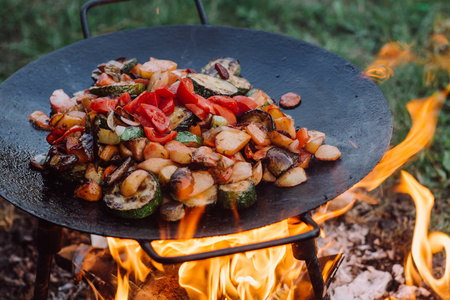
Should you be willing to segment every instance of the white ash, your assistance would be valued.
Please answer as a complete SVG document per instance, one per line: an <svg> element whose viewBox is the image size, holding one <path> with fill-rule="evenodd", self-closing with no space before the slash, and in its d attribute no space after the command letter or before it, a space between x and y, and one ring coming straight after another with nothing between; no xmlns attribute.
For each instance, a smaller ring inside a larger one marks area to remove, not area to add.
<svg viewBox="0 0 450 300"><path fill-rule="evenodd" d="M325 256L344 252L345 258L328 290L331 300L347 300L351 299L360 300L383 299L390 296L400 299L415 299L414 296L426 296L430 294L426 289L417 287L410 287L405 284L404 273L404 267L395 263L390 271L378 270L373 266L369 264L369 261L384 259L393 259L394 253L392 250L386 251L380 247L380 243L367 244L366 239L369 229L365 224L354 224L350 225L342 224L334 224L328 220L324 225L323 231L326 236L317 240L320 251L319 256ZM396 281L399 287L396 291L387 291L390 281Z"/></svg>

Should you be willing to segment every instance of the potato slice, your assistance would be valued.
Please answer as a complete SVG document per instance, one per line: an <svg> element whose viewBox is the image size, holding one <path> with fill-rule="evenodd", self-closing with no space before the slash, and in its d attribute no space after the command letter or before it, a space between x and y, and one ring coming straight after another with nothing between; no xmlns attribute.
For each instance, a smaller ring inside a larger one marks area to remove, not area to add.
<svg viewBox="0 0 450 300"><path fill-rule="evenodd" d="M337 147L329 145L321 145L314 154L317 159L324 161L334 161L340 158L341 154L341 153Z"/></svg>
<svg viewBox="0 0 450 300"><path fill-rule="evenodd" d="M282 174L281 176L276 179L274 183L276 186L283 187L290 187L298 185L306 181L307 179L306 174L303 168L299 167L295 167L295 168L290 169Z"/></svg>
<svg viewBox="0 0 450 300"><path fill-rule="evenodd" d="M191 173L194 179L194 185L193 190L189 196L189 197L193 197L205 191L215 184L214 180L211 174L207 171L196 171Z"/></svg>
<svg viewBox="0 0 450 300"><path fill-rule="evenodd" d="M219 133L216 137L215 141L216 147L217 152L229 156L233 155L245 147L246 144L250 141L251 137L250 135L242 131L238 131L224 130Z"/></svg>
<svg viewBox="0 0 450 300"><path fill-rule="evenodd" d="M165 144L165 149L169 152L169 156L171 160L180 164L190 164L192 160L192 150L188 147L180 142L175 140L171 140Z"/></svg>
<svg viewBox="0 0 450 300"><path fill-rule="evenodd" d="M165 167L171 165L176 165L173 161L169 159L157 158L150 158L142 162L137 165L137 168L143 169L152 173L158 176L161 170Z"/></svg>
<svg viewBox="0 0 450 300"><path fill-rule="evenodd" d="M306 144L304 148L307 151L312 154L314 154L320 146L324 142L325 138L325 134L321 132L312 130L310 131L308 131L308 136L309 134L310 138Z"/></svg>
<svg viewBox="0 0 450 300"><path fill-rule="evenodd" d="M232 183L244 180L250 178L252 175L252 168L251 163L238 161L234 164L233 169L233 174L232 174L230 179L229 179L228 183Z"/></svg>

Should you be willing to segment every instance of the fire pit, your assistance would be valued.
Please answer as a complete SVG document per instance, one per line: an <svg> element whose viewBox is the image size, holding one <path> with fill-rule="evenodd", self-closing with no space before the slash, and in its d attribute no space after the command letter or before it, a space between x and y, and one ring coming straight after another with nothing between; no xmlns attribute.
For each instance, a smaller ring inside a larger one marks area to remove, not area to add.
<svg viewBox="0 0 450 300"><path fill-rule="evenodd" d="M37 273L48 271L52 256L59 248L60 226L97 234L140 240L142 245L154 259L174 263L178 258L159 258L146 241L162 239L197 238L229 234L258 228L293 217L299 216L314 228L309 233L252 245L225 249L205 255L179 258L183 261L239 252L295 242L298 258L310 261L312 277L319 277L315 295L322 298L323 282L318 267L314 240L319 230L308 216L308 212L341 194L363 178L377 163L388 146L392 129L389 109L383 96L375 84L364 76L361 70L336 55L304 42L279 35L244 29L208 26L185 26L147 28L115 33L79 42L43 57L14 74L0 86L0 100L7 114L0 117L5 130L1 135L2 149L0 192L3 197L18 207L43 220L40 225L41 256ZM237 221L232 213L208 213L203 216L194 235L179 233L178 224L162 224L153 218L137 221L127 221L111 216L100 203L85 203L74 200L67 206L67 199L72 198L71 192L47 182L45 177L29 169L28 162L30 157L46 150L43 132L34 131L28 121L29 112L48 106L48 95L56 88L77 91L89 85L87 74L106 57L113 58L125 55L143 60L148 58L150 52L154 56L176 60L186 68L198 68L213 56L227 55L237 57L246 68L246 77L257 86L262 86L273 97L278 99L285 90L301 90L304 101L301 108L293 110L289 113L304 126L327 132L330 141L341 149L343 159L333 164L318 164L309 171L308 183L294 188L284 189L263 185L258 190L258 203L251 209L243 211ZM37 288L45 295L47 282L44 275L37 280ZM243 45L234 41L251 40L251 44ZM167 50L167 37L170 37L171 48ZM167 233L163 238L160 231ZM31 111L23 111L25 106ZM27 136L22 140L17 138Z"/></svg>

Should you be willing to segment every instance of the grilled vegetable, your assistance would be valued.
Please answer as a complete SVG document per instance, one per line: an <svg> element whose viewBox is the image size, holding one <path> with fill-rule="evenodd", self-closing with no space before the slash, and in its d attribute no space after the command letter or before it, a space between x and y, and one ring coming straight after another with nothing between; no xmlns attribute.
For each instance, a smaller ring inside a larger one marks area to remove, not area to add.
<svg viewBox="0 0 450 300"><path fill-rule="evenodd" d="M254 183L250 180L244 180L235 183L227 184L219 186L217 201L224 209L239 209L248 208L256 202L256 191Z"/></svg>
<svg viewBox="0 0 450 300"><path fill-rule="evenodd" d="M254 123L261 124L267 131L271 131L275 130L275 123L272 117L268 112L259 109L255 109L247 112L242 115L239 119L239 123L244 124L249 124L253 122Z"/></svg>
<svg viewBox="0 0 450 300"><path fill-rule="evenodd" d="M144 218L154 213L162 203L162 196L160 187L158 181L152 174L148 173L148 175L138 187L137 192L130 196L124 196L121 191L122 182L117 182L105 193L104 200L111 212L123 218L136 219Z"/></svg>
<svg viewBox="0 0 450 300"><path fill-rule="evenodd" d="M325 138L325 134L321 132L313 130L309 130L308 133L309 137L310 137L305 146L305 150L312 154L314 154L322 144L324 142Z"/></svg>
<svg viewBox="0 0 450 300"><path fill-rule="evenodd" d="M233 155L245 147L245 145L251 140L251 136L246 133L242 131L236 130L237 131L229 130L222 130L216 137L216 148L219 153L226 155Z"/></svg>
<svg viewBox="0 0 450 300"><path fill-rule="evenodd" d="M120 135L119 134L120 141L126 141L138 138L145 137L145 133L142 127L133 127L135 126L122 127L123 128L123 132L120 128L121 126L117 126L116 129L118 128L120 129L115 132L120 131L118 132L122 131Z"/></svg>
<svg viewBox="0 0 450 300"><path fill-rule="evenodd" d="M121 95L127 91L131 96L136 96L142 93L146 88L144 84L138 83L131 83L129 84L115 84L103 86L94 86L88 89L90 93L102 97L117 97Z"/></svg>
<svg viewBox="0 0 450 300"><path fill-rule="evenodd" d="M208 64L201 69L201 73L211 75L215 75L218 73L216 67L214 66L218 63L222 66L228 71L229 75L232 75L239 76L241 71L241 66L238 60L230 57L222 57L220 58L214 59L209 61Z"/></svg>
<svg viewBox="0 0 450 300"><path fill-rule="evenodd" d="M203 142L203 139L199 136L192 133L188 131L179 131L177 135L174 140L178 141L185 145L185 146L198 148L198 147L202 146Z"/></svg>
<svg viewBox="0 0 450 300"><path fill-rule="evenodd" d="M306 181L307 179L306 174L303 168L299 167L295 167L295 168L290 169L284 173L279 177L278 177L274 183L276 186L283 187L290 187L298 185Z"/></svg>
<svg viewBox="0 0 450 300"><path fill-rule="evenodd" d="M251 90L252 86L248 80L244 78L232 75L230 75L230 77L226 80L235 86L238 90L238 94L241 95L245 95Z"/></svg>
<svg viewBox="0 0 450 300"><path fill-rule="evenodd" d="M136 58L135 58L128 60L124 62L122 68L120 69L120 73L124 73L125 74L130 72L132 68L136 66L137 64L138 63Z"/></svg>
<svg viewBox="0 0 450 300"><path fill-rule="evenodd" d="M191 79L194 86L194 92L206 98L216 95L221 95L228 96L232 97L238 93L238 88L232 84L222 79L207 75L203 74L194 73L187 76Z"/></svg>
<svg viewBox="0 0 450 300"><path fill-rule="evenodd" d="M217 185L214 185L209 188L203 192L194 196L188 198L182 201L185 206L191 207L210 206L215 204L217 200Z"/></svg>
<svg viewBox="0 0 450 300"><path fill-rule="evenodd" d="M341 153L337 147L329 145L321 145L314 154L317 159L325 161L333 161L338 159L341 155Z"/></svg>
<svg viewBox="0 0 450 300"><path fill-rule="evenodd" d="M227 126L228 124L228 120L223 117L218 115L214 115L212 118L211 123L211 127L213 128L221 126Z"/></svg>
<svg viewBox="0 0 450 300"><path fill-rule="evenodd" d="M298 159L298 155L292 153L282 148L277 147L273 147L267 151L266 157L265 161L268 169L273 175L277 177L279 176L290 168L296 163Z"/></svg>
<svg viewBox="0 0 450 300"><path fill-rule="evenodd" d="M166 221L173 222L181 220L184 217L185 213L184 205L180 202L176 201L171 201L164 203L160 208L160 214L162 218Z"/></svg>
<svg viewBox="0 0 450 300"><path fill-rule="evenodd" d="M189 109L184 106L175 106L174 111L169 117L170 124L169 127L170 130L183 131L188 131L190 127L191 126L195 124L196 117L195 116Z"/></svg>
<svg viewBox="0 0 450 300"><path fill-rule="evenodd" d="M184 167L182 168L178 168L172 175L170 179L169 185L169 189L172 196L175 200L183 201L189 198L194 189L194 178L191 171L188 168Z"/></svg>

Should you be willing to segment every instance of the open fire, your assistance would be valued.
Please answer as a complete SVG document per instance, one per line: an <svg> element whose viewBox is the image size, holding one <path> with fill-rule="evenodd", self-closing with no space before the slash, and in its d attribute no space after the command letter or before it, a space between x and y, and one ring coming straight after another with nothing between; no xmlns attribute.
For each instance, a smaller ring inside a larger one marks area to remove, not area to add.
<svg viewBox="0 0 450 300"><path fill-rule="evenodd" d="M276 247L199 261L183 263L178 269L179 285L184 288L190 299L298 299L298 288L307 271L304 262L295 259L290 245ZM405 260L405 283L410 286L424 282L438 295L443 299L450 299L450 237L440 232L428 233L428 226L434 199L430 191L418 183L411 175L402 171L401 182L395 191L410 194L416 205L416 222L411 252ZM439 113L450 91L450 85L446 89L436 92L428 98L410 101L406 106L413 122L409 133L403 142L389 150L372 172L337 200L347 204L335 210L325 206L314 211L313 219L319 224L343 214L350 209L358 199L374 204L378 201L367 193L376 188L411 158L431 142L436 126ZM161 256L185 255L187 253L195 253L274 239L299 233L309 230L306 225L293 218L261 228L224 237L153 242L153 246ZM117 290L115 299L128 299L132 286L144 282L152 269L164 272L167 267L149 259L136 241L108 238L109 249L117 264ZM376 61L367 68L365 73L374 80L382 82L394 75L394 68L400 64L419 60L412 52L410 45L391 42L382 48ZM432 259L434 254L443 251L446 257L445 272L439 279L433 275ZM429 59L438 67L450 70L450 58L438 54ZM449 43L440 36L435 36L431 39L441 46ZM196 225L196 220L188 220L186 226ZM431 80L434 76L430 71L426 76ZM412 292L406 299L416 299ZM326 274L326 266L322 273Z"/></svg>

